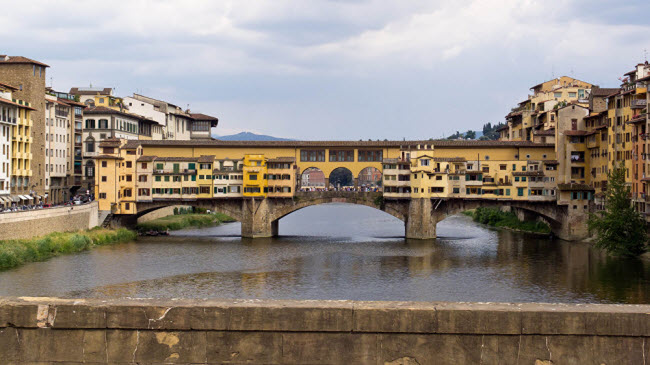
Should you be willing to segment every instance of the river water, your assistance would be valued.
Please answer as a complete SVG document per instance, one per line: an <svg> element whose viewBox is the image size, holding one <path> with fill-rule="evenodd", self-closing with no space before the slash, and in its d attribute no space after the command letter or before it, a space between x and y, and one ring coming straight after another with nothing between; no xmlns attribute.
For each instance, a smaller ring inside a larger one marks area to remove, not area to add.
<svg viewBox="0 0 650 365"><path fill-rule="evenodd" d="M239 237L239 223L233 223L211 228L179 231L168 237L147 237L132 243L103 247L77 254L61 256L44 262L30 264L0 273L0 296L45 296L115 298L119 297L160 298L246 298L446 301L650 303L650 261L611 258L583 243L570 243L532 235L488 229L461 215L450 217L438 224L438 240L404 240L404 226L402 222L382 212L363 206L340 204L329 204L306 208L280 220L280 236L272 239L243 239Z"/></svg>

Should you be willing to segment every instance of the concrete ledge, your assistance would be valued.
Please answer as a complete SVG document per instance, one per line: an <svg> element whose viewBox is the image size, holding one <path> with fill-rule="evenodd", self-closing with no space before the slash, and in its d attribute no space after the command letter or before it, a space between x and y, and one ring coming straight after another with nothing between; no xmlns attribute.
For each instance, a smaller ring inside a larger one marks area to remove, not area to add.
<svg viewBox="0 0 650 365"><path fill-rule="evenodd" d="M511 363L534 364L538 361L543 364L580 363L637 364L650 357L650 305L599 305L476 303L234 300L115 300L36 298L0 298L0 358L7 363L23 364L45 362L84 363L198 363L336 364L341 363L370 364L461 364L465 363L506 364Z"/></svg>

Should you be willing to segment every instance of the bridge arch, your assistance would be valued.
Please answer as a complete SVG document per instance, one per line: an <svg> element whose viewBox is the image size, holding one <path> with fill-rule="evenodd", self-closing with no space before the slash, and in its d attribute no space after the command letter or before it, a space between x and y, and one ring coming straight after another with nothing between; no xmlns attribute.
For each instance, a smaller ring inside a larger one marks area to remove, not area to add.
<svg viewBox="0 0 650 365"><path fill-rule="evenodd" d="M333 192L313 192L296 195L299 197L293 204L284 206L276 206L270 217L270 221L277 221L286 216L299 210L312 206L333 203L340 203L362 205L382 211L404 222L407 218L408 210L402 205L387 203L383 201L381 193Z"/></svg>
<svg viewBox="0 0 650 365"><path fill-rule="evenodd" d="M327 185L327 176L320 168L316 167L308 167L303 170L300 176L300 186L304 188L325 188Z"/></svg>
<svg viewBox="0 0 650 365"><path fill-rule="evenodd" d="M382 185L383 174L381 170L373 166L369 166L362 169L359 173L357 177L359 186L369 186L373 187Z"/></svg>

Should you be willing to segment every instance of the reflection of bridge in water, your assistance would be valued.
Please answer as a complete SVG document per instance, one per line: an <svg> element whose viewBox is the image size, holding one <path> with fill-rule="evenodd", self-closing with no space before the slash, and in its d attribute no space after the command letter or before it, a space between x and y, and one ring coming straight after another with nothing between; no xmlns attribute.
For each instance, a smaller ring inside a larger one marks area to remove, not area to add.
<svg viewBox="0 0 650 365"><path fill-rule="evenodd" d="M573 230L574 227L580 227L586 223L587 214L580 210L576 213L567 206L558 205L553 201L524 201L457 198L413 198L385 199L382 192L343 191L301 191L295 193L294 198L264 198L240 197L213 199L158 199L153 201L137 203L137 215L117 215L112 219L123 225L133 225L138 217L164 207L179 205L199 207L226 214L241 222L241 236L246 237L270 237L278 234L278 224L280 219L296 211L311 206L330 203L342 203L362 205L383 211L403 221L405 225L405 238L428 239L436 238L436 225L445 218L463 211L483 207L493 207L512 210L523 220L540 219L549 224L554 234L562 239L573 240L583 238L578 231Z"/></svg>

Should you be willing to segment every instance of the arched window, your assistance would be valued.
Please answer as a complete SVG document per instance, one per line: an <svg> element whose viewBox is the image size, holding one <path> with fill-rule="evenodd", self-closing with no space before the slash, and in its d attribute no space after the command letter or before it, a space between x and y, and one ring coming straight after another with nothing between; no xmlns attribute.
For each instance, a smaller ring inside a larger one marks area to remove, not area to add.
<svg viewBox="0 0 650 365"><path fill-rule="evenodd" d="M88 161L86 164L86 177L89 178L93 178L94 176L94 172L95 166L93 161Z"/></svg>
<svg viewBox="0 0 650 365"><path fill-rule="evenodd" d="M90 137L88 137L86 141L86 152L93 153L95 152L95 142L94 138Z"/></svg>

